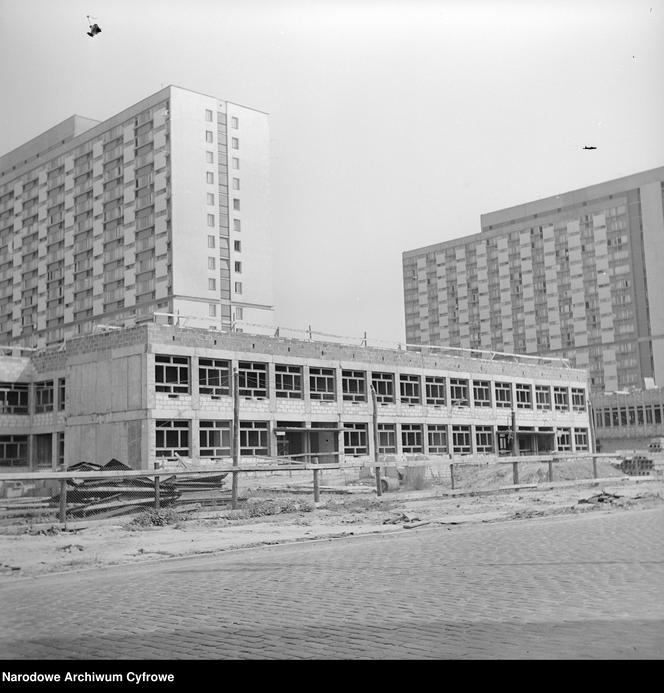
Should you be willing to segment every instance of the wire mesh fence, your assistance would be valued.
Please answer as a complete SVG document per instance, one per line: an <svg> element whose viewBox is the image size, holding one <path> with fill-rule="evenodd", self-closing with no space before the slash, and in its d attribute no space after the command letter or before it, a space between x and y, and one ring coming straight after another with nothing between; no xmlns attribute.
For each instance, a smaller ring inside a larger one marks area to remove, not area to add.
<svg viewBox="0 0 664 693"><path fill-rule="evenodd" d="M339 491L352 485L363 486L366 493L378 493L374 463L369 461L323 464L254 458L234 468L230 462L201 469L167 470L133 470L114 459L102 466L83 462L60 472L0 473L0 524L47 522L99 519L136 514L148 510L187 510L234 507L254 492L269 494L282 490L313 495L313 501L319 501L321 492ZM609 455L579 455L566 457L550 456L503 458L456 458L415 456L418 458L379 460L378 480L383 492L421 490L431 486L441 493L488 491L520 486L641 475L662 476L662 469ZM238 476L239 495L233 496L233 474Z"/></svg>

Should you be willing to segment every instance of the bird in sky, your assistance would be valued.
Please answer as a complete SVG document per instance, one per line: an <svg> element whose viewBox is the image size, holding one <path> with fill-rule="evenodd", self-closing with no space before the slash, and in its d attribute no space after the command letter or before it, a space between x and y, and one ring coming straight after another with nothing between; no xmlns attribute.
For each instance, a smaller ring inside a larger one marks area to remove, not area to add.
<svg viewBox="0 0 664 693"><path fill-rule="evenodd" d="M587 150L595 150L598 148L595 146L583 146L582 149Z"/></svg>
<svg viewBox="0 0 664 693"><path fill-rule="evenodd" d="M91 17L88 15L87 17L90 30L90 31L86 32L88 36L93 37L98 34L102 31L98 24L94 23L94 24L90 22Z"/></svg>

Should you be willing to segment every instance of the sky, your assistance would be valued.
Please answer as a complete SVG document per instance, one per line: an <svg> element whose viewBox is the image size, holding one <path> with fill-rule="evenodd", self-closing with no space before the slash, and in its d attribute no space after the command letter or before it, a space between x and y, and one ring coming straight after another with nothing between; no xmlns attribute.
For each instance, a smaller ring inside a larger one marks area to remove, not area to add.
<svg viewBox="0 0 664 693"><path fill-rule="evenodd" d="M104 120L170 83L268 112L271 142L271 214L274 245L275 325L357 338L404 342L402 252L479 232L482 214L664 165L664 0L403 0L43 0L0 0L0 155L74 114ZM94 40L86 36L88 14L103 28Z"/></svg>

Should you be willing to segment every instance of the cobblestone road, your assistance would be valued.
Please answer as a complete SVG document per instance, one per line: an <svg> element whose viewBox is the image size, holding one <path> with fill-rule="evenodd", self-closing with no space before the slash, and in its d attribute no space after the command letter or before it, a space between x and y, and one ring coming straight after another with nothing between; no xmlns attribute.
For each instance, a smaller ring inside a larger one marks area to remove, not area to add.
<svg viewBox="0 0 664 693"><path fill-rule="evenodd" d="M45 659L334 658L662 658L664 654L664 510L658 509L469 526L424 528L395 534L238 551L212 556L4 582L0 587L0 657Z"/></svg>

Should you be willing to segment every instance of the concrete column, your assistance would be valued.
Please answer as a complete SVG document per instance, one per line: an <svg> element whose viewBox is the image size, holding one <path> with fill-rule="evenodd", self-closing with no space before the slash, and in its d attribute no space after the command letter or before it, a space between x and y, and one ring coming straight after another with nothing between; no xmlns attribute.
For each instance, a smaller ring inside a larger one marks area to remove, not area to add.
<svg viewBox="0 0 664 693"><path fill-rule="evenodd" d="M571 452L574 453L576 452L576 448L574 431L574 427L570 425L569 429L570 433L570 440Z"/></svg>
<svg viewBox="0 0 664 693"><path fill-rule="evenodd" d="M51 434L51 468L54 472L58 467L58 452L59 454L58 445L58 439L59 435L57 431Z"/></svg>
<svg viewBox="0 0 664 693"><path fill-rule="evenodd" d="M470 440L471 454L476 456L477 452L476 429L476 424L470 424Z"/></svg>
<svg viewBox="0 0 664 693"><path fill-rule="evenodd" d="M200 459L200 447L199 424L199 420L195 415L190 422L190 454L193 459Z"/></svg>
<svg viewBox="0 0 664 693"><path fill-rule="evenodd" d="M403 449L401 427L401 423L395 423L395 439L396 451L397 455L403 455Z"/></svg>
<svg viewBox="0 0 664 693"><path fill-rule="evenodd" d="M422 427L422 444L423 454L428 455L429 451L428 437L427 428L427 424L423 422Z"/></svg>
<svg viewBox="0 0 664 693"><path fill-rule="evenodd" d="M493 425L492 427L493 445L494 453L497 457L499 454L498 430L498 425Z"/></svg>
<svg viewBox="0 0 664 693"><path fill-rule="evenodd" d="M449 454L454 455L453 448L452 424L447 424L447 432L448 448Z"/></svg>

